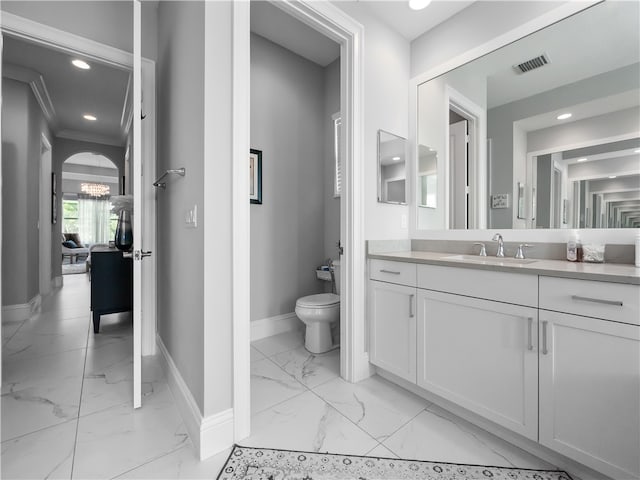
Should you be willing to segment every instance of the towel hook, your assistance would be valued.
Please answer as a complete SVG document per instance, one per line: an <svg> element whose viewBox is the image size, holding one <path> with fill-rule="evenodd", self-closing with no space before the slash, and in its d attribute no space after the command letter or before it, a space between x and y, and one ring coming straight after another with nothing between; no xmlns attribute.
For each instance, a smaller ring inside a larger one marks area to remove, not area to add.
<svg viewBox="0 0 640 480"><path fill-rule="evenodd" d="M184 167L177 169L170 169L166 170L164 174L153 183L153 186L158 187L162 187L160 188L166 189L166 182L162 182L160 181L166 177L166 176L170 174L174 174L182 176L186 176L185 175L186 172Z"/></svg>

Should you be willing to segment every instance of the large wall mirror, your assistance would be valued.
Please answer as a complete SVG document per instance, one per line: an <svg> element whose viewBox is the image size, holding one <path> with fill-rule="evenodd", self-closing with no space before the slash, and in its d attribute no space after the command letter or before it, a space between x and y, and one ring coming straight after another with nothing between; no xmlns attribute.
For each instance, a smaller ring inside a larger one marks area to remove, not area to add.
<svg viewBox="0 0 640 480"><path fill-rule="evenodd" d="M417 153L415 175L417 214L417 229L602 228L638 227L640 223L640 2L611 2L600 3L418 86ZM427 152L435 153L433 161L427 161Z"/></svg>
<svg viewBox="0 0 640 480"><path fill-rule="evenodd" d="M406 139L382 130L378 130L378 201L383 203L406 204L406 163L407 143Z"/></svg>

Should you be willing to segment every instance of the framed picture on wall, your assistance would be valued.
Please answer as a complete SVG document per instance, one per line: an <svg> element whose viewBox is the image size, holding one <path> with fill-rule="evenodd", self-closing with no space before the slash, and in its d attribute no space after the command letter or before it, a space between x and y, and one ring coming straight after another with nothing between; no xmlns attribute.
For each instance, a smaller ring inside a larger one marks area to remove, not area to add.
<svg viewBox="0 0 640 480"><path fill-rule="evenodd" d="M255 204L262 204L262 151L254 149L250 149L249 162L249 169L250 179L249 177L250 186L249 190L250 196L250 203Z"/></svg>
<svg viewBox="0 0 640 480"><path fill-rule="evenodd" d="M51 223L56 225L57 221L57 190L56 173L52 171L51 176L51 202L52 200L51 207Z"/></svg>

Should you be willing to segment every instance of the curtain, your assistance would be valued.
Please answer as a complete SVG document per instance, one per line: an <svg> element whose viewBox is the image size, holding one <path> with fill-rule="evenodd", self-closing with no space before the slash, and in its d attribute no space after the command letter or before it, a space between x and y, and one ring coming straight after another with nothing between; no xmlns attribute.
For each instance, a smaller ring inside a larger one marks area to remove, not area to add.
<svg viewBox="0 0 640 480"><path fill-rule="evenodd" d="M78 231L81 241L85 244L107 243L111 240L110 229L111 203L108 196L102 197L95 197L78 195Z"/></svg>

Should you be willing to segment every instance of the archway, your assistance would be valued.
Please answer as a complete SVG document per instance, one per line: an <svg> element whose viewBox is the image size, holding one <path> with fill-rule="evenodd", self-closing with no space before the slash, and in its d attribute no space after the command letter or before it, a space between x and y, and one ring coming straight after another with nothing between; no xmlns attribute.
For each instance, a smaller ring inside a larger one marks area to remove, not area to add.
<svg viewBox="0 0 640 480"><path fill-rule="evenodd" d="M103 154L91 151L87 151L71 155L62 164L62 180L61 184L62 206L60 214L60 220L62 224L62 233L66 240L70 239L76 243L80 242L84 246L96 244L108 244L114 237L117 220L116 214L112 212L111 197L120 193L121 189L120 170L114 161Z"/></svg>

